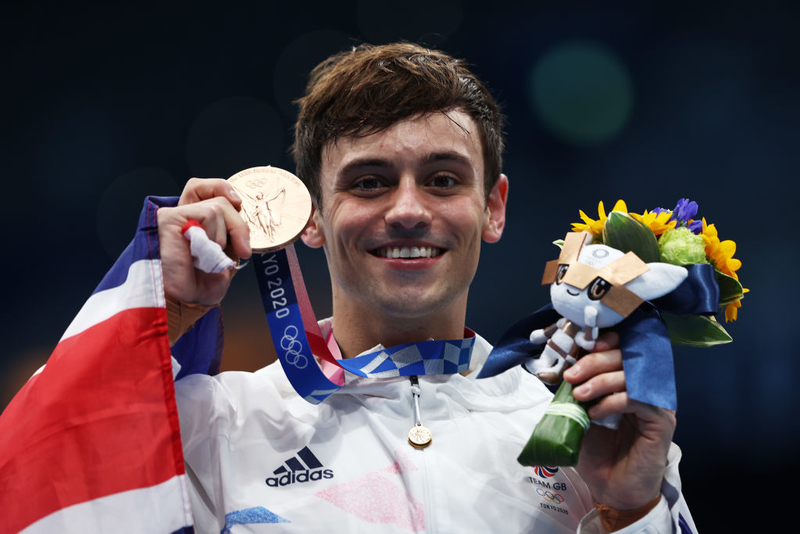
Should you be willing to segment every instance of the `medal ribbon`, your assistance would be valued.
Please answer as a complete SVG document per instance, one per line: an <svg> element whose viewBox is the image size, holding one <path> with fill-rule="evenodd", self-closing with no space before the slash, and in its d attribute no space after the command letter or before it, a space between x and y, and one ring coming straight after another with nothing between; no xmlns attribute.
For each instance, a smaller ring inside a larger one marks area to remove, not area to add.
<svg viewBox="0 0 800 534"><path fill-rule="evenodd" d="M294 247L290 245L280 251L253 255L253 262L270 331L277 354L286 375L299 395L312 404L318 404L342 386L326 377L314 356L362 377L377 378L431 374L452 374L468 370L475 339L474 334L464 339L452 340L435 340L405 344L373 351L353 358L337 360L331 353L319 327L309 300Z"/></svg>

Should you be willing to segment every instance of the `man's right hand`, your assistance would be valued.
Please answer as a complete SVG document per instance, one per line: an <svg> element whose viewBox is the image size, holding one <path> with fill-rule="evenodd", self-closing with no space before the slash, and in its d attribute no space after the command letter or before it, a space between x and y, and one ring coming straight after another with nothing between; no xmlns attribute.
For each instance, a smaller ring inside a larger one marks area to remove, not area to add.
<svg viewBox="0 0 800 534"><path fill-rule="evenodd" d="M237 211L241 208L241 200L227 181L220 179L202 179L192 178L187 183L175 208L160 208L157 213L160 247L165 293L184 302L205 305L217 305L227 292L233 271L214 274L206 273L195 269L188 242L181 233L183 225L191 218L200 222L210 239L218 243L224 249L230 243L229 249L239 258L248 259L251 255L248 227Z"/></svg>

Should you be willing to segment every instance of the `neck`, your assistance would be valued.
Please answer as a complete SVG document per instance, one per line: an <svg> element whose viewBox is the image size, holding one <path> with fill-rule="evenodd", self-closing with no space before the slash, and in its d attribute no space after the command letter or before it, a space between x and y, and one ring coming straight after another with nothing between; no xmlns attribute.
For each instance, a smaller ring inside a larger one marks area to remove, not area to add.
<svg viewBox="0 0 800 534"><path fill-rule="evenodd" d="M333 313L334 335L344 358L352 358L380 344L386 347L432 339L439 340L464 338L466 303L466 294L462 303L458 302L444 310L434 313L415 316L399 316L395 314L388 314L363 306L353 306L350 302L334 299Z"/></svg>

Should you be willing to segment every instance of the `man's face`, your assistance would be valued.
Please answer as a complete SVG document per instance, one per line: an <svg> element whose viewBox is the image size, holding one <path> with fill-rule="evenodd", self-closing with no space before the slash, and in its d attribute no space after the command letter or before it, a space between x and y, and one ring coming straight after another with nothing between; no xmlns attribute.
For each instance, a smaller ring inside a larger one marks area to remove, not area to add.
<svg viewBox="0 0 800 534"><path fill-rule="evenodd" d="M487 202L483 185L483 157L477 127L469 116L459 110L446 113L435 113L399 122L384 131L364 137L345 137L327 146L323 152L321 169L322 211L317 210L303 238L310 246L324 245L332 280L334 312L347 308L386 318L421 318L444 313L460 313L465 314L467 291L477 268L482 237L492 243L500 238L504 222L507 179L501 175Z"/></svg>

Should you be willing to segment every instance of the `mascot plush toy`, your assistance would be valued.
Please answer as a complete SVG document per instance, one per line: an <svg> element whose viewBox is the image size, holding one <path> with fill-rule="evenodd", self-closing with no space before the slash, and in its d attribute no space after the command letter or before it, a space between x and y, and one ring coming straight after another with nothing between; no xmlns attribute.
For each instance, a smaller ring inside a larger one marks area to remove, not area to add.
<svg viewBox="0 0 800 534"><path fill-rule="evenodd" d="M548 262L542 283L551 285L550 291L552 306L563 317L549 328L534 330L529 339L536 344L546 344L541 356L532 362L532 370L544 383L554 385L560 383L563 371L575 362L579 350L592 351L600 329L614 326L623 320L644 301L660 297L674 290L686 279L688 273L684 267L658 262L644 264L632 251L625 254L616 249L600 244L584 244L591 241L591 235L583 233L570 233L566 237L559 259Z"/></svg>
<svg viewBox="0 0 800 534"><path fill-rule="evenodd" d="M552 305L561 318L548 328L534 330L530 336L531 343L545 345L540 357L527 364L527 368L547 384L561 384L552 402L519 458L520 463L527 465L576 465L583 435L591 424L585 408L573 398L571 384L561 381L563 371L571 365L585 352L593 349L600 329L614 326L621 322L644 302L666 295L679 286L688 276L687 268L659 262L645 263L633 252L626 253L602 244L591 244L591 235L584 233L571 233L566 236L559 258L547 263L542 283L551 285L550 293ZM598 422L607 426L616 426L618 417Z"/></svg>

